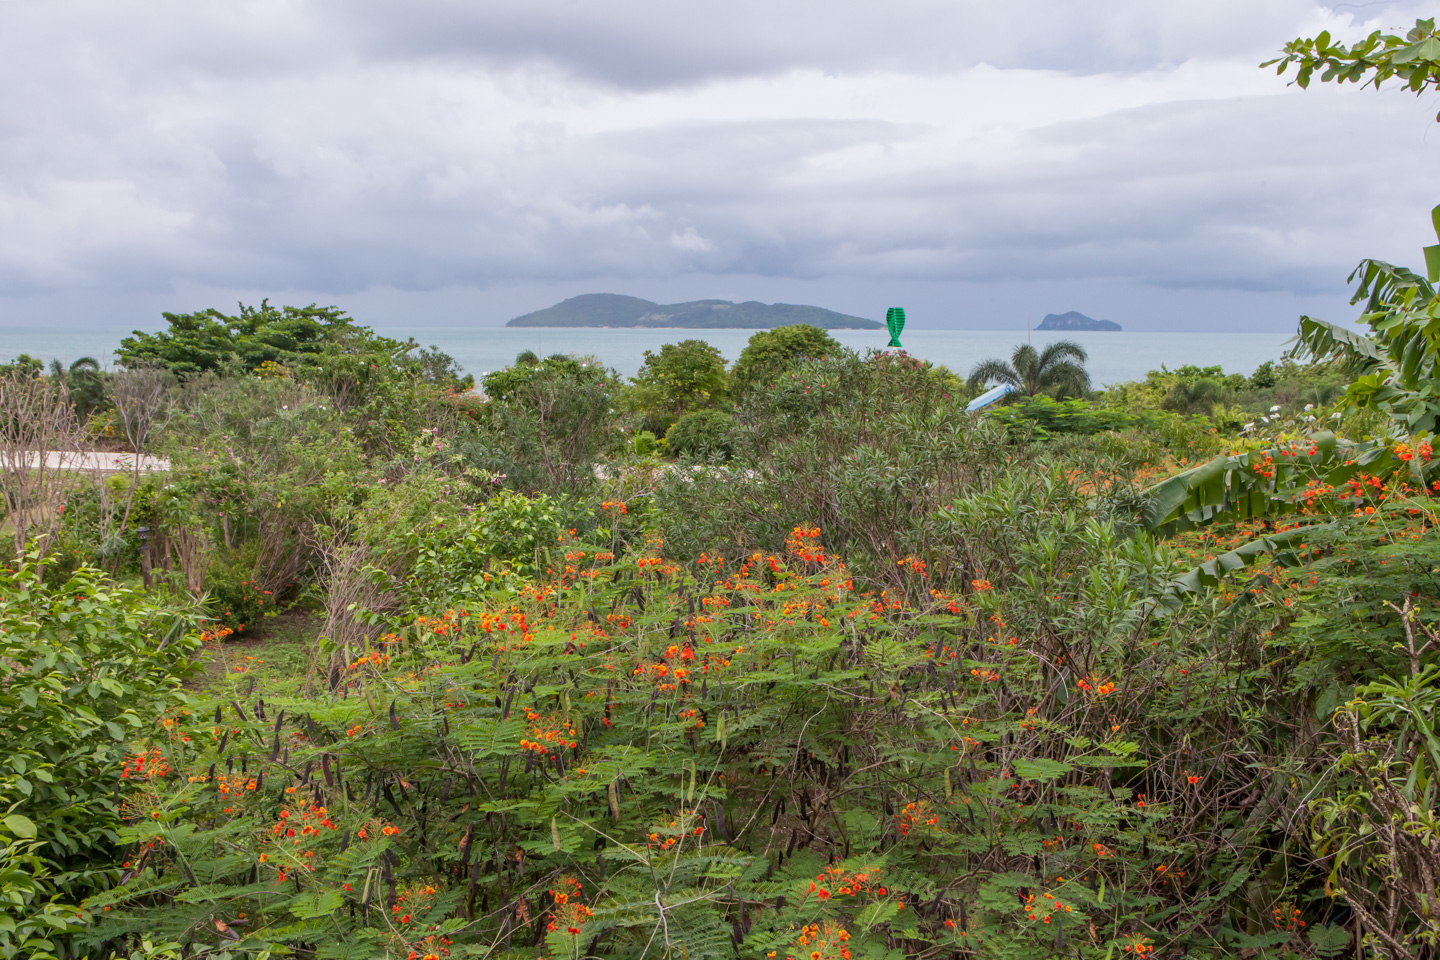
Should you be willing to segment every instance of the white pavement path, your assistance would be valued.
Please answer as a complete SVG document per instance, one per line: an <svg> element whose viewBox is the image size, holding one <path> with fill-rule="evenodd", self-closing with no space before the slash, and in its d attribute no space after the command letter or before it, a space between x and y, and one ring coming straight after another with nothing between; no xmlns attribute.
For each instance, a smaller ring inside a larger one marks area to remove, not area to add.
<svg viewBox="0 0 1440 960"><path fill-rule="evenodd" d="M45 465L52 469L66 469L108 472L132 472L136 466L135 454L87 451L62 452L50 451L45 454ZM139 472L167 471L171 468L168 460L147 455L140 457ZM32 467L38 466L38 454L30 453L27 460Z"/></svg>

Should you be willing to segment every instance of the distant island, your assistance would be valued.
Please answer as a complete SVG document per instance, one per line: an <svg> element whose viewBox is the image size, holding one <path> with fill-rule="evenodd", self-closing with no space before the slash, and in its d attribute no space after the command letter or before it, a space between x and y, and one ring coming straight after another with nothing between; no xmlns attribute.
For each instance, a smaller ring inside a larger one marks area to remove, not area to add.
<svg viewBox="0 0 1440 960"><path fill-rule="evenodd" d="M1112 321L1093 319L1074 310L1063 314L1047 314L1036 329L1042 331L1122 331L1121 325Z"/></svg>
<svg viewBox="0 0 1440 960"><path fill-rule="evenodd" d="M802 323L825 329L882 329L882 323L813 306L751 301L737 303L721 300L702 300L665 305L634 297L614 294L587 294L571 298L551 307L513 318L506 327L620 327L709 329L724 328L765 329Z"/></svg>

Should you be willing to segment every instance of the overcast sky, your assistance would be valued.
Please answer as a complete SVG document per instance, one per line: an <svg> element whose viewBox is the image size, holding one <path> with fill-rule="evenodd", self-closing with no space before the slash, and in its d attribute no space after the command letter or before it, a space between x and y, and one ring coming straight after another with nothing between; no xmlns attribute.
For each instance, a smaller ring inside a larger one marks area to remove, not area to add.
<svg viewBox="0 0 1440 960"><path fill-rule="evenodd" d="M887 305L907 306L913 327L1022 328L1047 312L1077 309L1137 329L1290 329L1301 311L1348 319L1344 277L1364 255L1417 263L1440 192L1435 98L1317 84L1304 93L1258 65L1288 40L1324 29L1353 40L1376 28L1402 31L1435 4L1274 0L507 0L312 0L0 1L0 326L157 326L160 311L233 306L237 299L340 304L365 323L493 324L582 292L621 292L663 301L712 297L805 302L881 318Z"/></svg>

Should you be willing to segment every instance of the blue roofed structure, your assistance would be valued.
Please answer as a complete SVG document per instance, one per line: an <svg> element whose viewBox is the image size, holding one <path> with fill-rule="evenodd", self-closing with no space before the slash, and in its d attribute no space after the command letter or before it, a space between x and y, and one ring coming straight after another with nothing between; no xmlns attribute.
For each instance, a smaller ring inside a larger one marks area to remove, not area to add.
<svg viewBox="0 0 1440 960"><path fill-rule="evenodd" d="M1010 384L1002 384L992 388L970 402L966 408L966 413L973 413L993 404L1014 391L1016 387Z"/></svg>

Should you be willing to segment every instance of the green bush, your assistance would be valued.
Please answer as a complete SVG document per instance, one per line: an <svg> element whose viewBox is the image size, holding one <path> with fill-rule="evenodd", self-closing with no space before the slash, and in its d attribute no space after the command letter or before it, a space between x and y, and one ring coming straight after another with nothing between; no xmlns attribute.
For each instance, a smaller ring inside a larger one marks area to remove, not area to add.
<svg viewBox="0 0 1440 960"><path fill-rule="evenodd" d="M892 581L898 561L910 555L926 557L933 544L933 512L971 484L984 483L1007 453L1001 431L984 418L977 420L964 414L964 385L949 372L904 354L841 350L828 358L803 362L768 387L752 389L736 411L736 457L724 473L673 471L656 491L655 514L669 553L679 559L757 549L780 549L795 518L824 527L834 548L843 552L859 572Z"/></svg>
<svg viewBox="0 0 1440 960"><path fill-rule="evenodd" d="M735 421L733 415L717 410L703 410L686 414L677 420L665 434L666 447L672 455L684 460L706 460L714 458L728 460L734 457L738 447Z"/></svg>
<svg viewBox="0 0 1440 960"><path fill-rule="evenodd" d="M662 346L659 352L645 351L644 363L624 394L625 406L640 418L641 427L662 436L676 420L691 411L712 408L726 401L729 386L725 360L714 346L705 341L692 339Z"/></svg>
<svg viewBox="0 0 1440 960"><path fill-rule="evenodd" d="M593 484L597 462L625 441L617 420L618 375L590 358L552 357L533 363L521 362L485 377L483 386L489 399L481 411L473 434L464 438L460 446L468 465L501 475L511 487L533 492L576 493Z"/></svg>
<svg viewBox="0 0 1440 960"><path fill-rule="evenodd" d="M259 627L265 617L278 614L280 598L262 582L253 579L257 551L252 547L237 552L228 558L211 562L206 579L207 602L206 607L208 618L216 625L238 632Z"/></svg>
<svg viewBox="0 0 1440 960"><path fill-rule="evenodd" d="M632 436L632 447L635 454L641 457L651 456L659 451L659 442L655 434L647 430L637 430Z"/></svg>
<svg viewBox="0 0 1440 960"><path fill-rule="evenodd" d="M513 586L516 578L532 578L552 567L563 540L581 521L582 509L573 502L542 494L530 496L501 488L487 501L441 524L432 523L418 532L415 564L407 577L406 593L412 606L425 607L444 597L448 603L482 595L496 588Z"/></svg>
<svg viewBox="0 0 1440 960"><path fill-rule="evenodd" d="M770 385L785 373L805 360L820 359L837 354L841 348L839 343L826 331L808 324L792 324L753 334L731 370L735 393L740 396L753 389Z"/></svg>
<svg viewBox="0 0 1440 960"><path fill-rule="evenodd" d="M0 945L45 922L46 904L58 897L73 903L119 879L116 832L124 816L119 792L126 779L130 741L156 736L161 715L187 702L179 688L198 646L195 612L113 584L94 567L82 566L67 577L56 576L52 563L31 554L0 573L0 662L5 664L0 704L0 809L8 836L1 871L9 898L0 898L0 915L16 922L14 930L0 918Z"/></svg>

